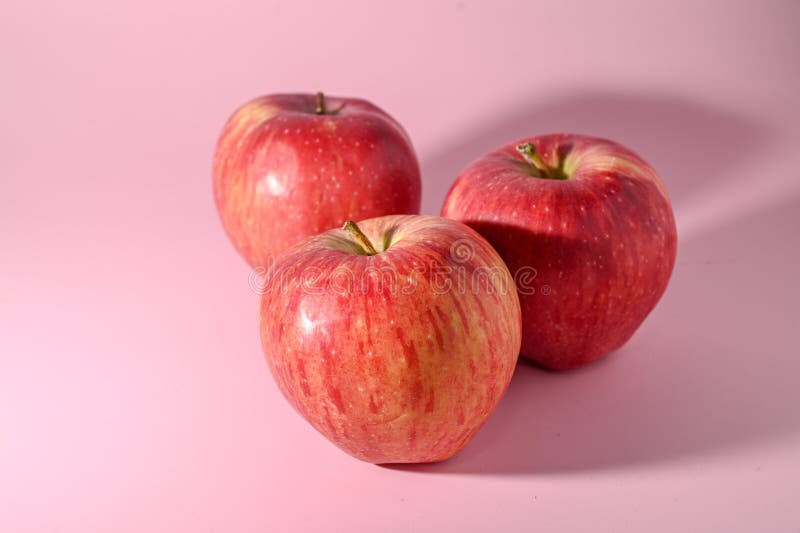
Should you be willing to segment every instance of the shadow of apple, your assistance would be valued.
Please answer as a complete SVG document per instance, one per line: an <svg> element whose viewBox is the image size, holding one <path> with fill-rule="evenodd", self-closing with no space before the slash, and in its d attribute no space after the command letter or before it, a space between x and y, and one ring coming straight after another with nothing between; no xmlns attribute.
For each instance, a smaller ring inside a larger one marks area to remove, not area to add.
<svg viewBox="0 0 800 533"><path fill-rule="evenodd" d="M743 159L757 157L760 149L770 142L770 129L757 120L685 98L660 94L626 94L598 91L568 93L553 100L531 99L529 104L496 119L476 123L475 128L452 139L442 148L421 160L422 172L426 178L422 213L439 214L444 197L456 176L470 162L501 146L530 135L563 132L587 134L612 139L633 149L654 167L665 182L674 203L679 203L687 196L712 187Z"/></svg>
<svg viewBox="0 0 800 533"><path fill-rule="evenodd" d="M693 233L689 240L680 240L676 268L663 299L630 341L618 351L583 369L565 373L549 372L521 359L506 397L473 442L455 458L440 464L390 466L414 472L526 475L627 468L638 465L689 459L777 442L800 431L800 410L796 409L800 361L795 350L796 304L800 296L794 265L800 263L800 249L794 246L800 195L789 191L774 203L726 217L728 223ZM685 100L661 97L583 94L536 106L505 122L479 127L480 133L466 137L422 164L428 174L442 178L433 195L444 197L450 180L466 162L508 141L536 132L567 130L610 137L632 147L652 163L665 179L674 204L680 204L701 188L725 187L726 174L741 163L745 146L748 158L764 157L771 130L762 124Z"/></svg>

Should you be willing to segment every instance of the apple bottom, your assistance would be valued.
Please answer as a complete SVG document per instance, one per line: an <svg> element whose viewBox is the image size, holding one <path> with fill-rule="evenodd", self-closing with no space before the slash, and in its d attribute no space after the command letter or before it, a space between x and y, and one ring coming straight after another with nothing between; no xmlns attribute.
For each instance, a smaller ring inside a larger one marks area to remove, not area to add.
<svg viewBox="0 0 800 533"><path fill-rule="evenodd" d="M370 301L346 301L342 307L325 309L326 320L315 337L296 344L283 342L280 355L273 335L264 334L265 353L272 373L282 392L298 412L333 443L352 456L375 464L437 462L451 457L465 447L493 411L510 382L518 352L519 334L514 335L516 317L497 325L496 331L487 331L488 318L472 314L469 308L478 308L473 295L451 294L416 296L386 304L380 297ZM301 328L305 317L318 324L319 316L307 301L299 309L288 307L283 316L296 315ZM483 302L484 307L491 308L493 302Z"/></svg>
<svg viewBox="0 0 800 533"><path fill-rule="evenodd" d="M594 239L583 239L534 231L522 227L485 221L467 221L468 225L487 238L506 261L517 285L522 312L522 340L521 355L550 370L570 370L584 366L623 346L633 335L657 303L666 288L672 267L675 245L674 238L665 246L645 236L631 233ZM639 264L641 257L648 257L648 263L641 268L629 266Z"/></svg>

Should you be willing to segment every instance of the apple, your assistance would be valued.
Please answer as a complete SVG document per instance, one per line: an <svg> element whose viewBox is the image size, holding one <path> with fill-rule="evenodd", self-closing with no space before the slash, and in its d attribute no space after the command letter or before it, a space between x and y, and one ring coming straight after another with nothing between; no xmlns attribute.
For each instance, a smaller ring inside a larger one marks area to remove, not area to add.
<svg viewBox="0 0 800 533"><path fill-rule="evenodd" d="M283 254L268 270L260 303L260 333L266 361L282 393L300 414L335 445L356 458L376 464L432 462L447 459L465 447L493 411L506 390L518 359L521 337L521 317L518 297L511 275L496 251L475 231L456 221L433 216L395 215L365 220L306 239Z"/></svg>
<svg viewBox="0 0 800 533"><path fill-rule="evenodd" d="M224 227L234 246L253 268L265 268L270 260L301 239L338 226L347 218L361 219L390 214L417 214L420 208L421 183L419 167L411 142L399 123L375 105L361 99L330 97L318 94L278 94L256 98L239 108L226 123L218 141L213 163L213 186L216 205Z"/></svg>
<svg viewBox="0 0 800 533"><path fill-rule="evenodd" d="M458 175L445 200L441 215L466 223L484 236L499 252L517 281L522 307L523 331L522 354L546 367L561 370L577 368L587 364L622 346L634 333L665 292L675 261L677 236L674 218L665 187L655 171L632 151L612 141L580 135L558 134L528 138L508 145L475 161Z"/></svg>

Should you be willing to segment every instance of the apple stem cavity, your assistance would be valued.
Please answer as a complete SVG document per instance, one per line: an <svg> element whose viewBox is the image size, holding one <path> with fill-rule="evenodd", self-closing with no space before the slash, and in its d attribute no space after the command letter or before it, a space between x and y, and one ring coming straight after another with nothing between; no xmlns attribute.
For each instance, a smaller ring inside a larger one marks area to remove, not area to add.
<svg viewBox="0 0 800 533"><path fill-rule="evenodd" d="M532 143L529 142L517 145L516 149L530 166L536 171L535 176L540 178L562 180L568 179L568 176L558 169L550 167L544 162L535 146Z"/></svg>
<svg viewBox="0 0 800 533"><path fill-rule="evenodd" d="M378 252L368 238L362 231L354 221L348 221L344 224L343 229L349 232L362 247L366 255L376 255Z"/></svg>
<svg viewBox="0 0 800 533"><path fill-rule="evenodd" d="M326 114L324 95L322 91L316 93L316 104L315 113L318 115L322 115Z"/></svg>

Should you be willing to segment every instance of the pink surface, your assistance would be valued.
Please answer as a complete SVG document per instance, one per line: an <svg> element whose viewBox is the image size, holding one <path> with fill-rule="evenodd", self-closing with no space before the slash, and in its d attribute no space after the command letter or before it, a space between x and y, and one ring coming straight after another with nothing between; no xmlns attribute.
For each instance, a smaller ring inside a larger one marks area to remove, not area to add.
<svg viewBox="0 0 800 533"><path fill-rule="evenodd" d="M797 356L800 168L798 3L792 2L541 2L453 2L298 4L283 2L140 2L26 3L4 6L0 18L1 95L0 224L0 531L437 531L796 531L800 526L796 505L800 482L800 360ZM547 373L522 362L499 409L469 447L454 460L436 466L383 468L357 462L326 442L293 412L272 382L261 354L248 269L226 240L213 207L210 174L212 147L229 112L251 97L267 92L319 89L369 98L401 120L414 140L424 175L423 212L436 213L454 174L471 159L517 137L560 129L611 137L639 151L660 172L672 195L679 232L678 263L664 299L627 346L601 363L570 374Z"/></svg>

